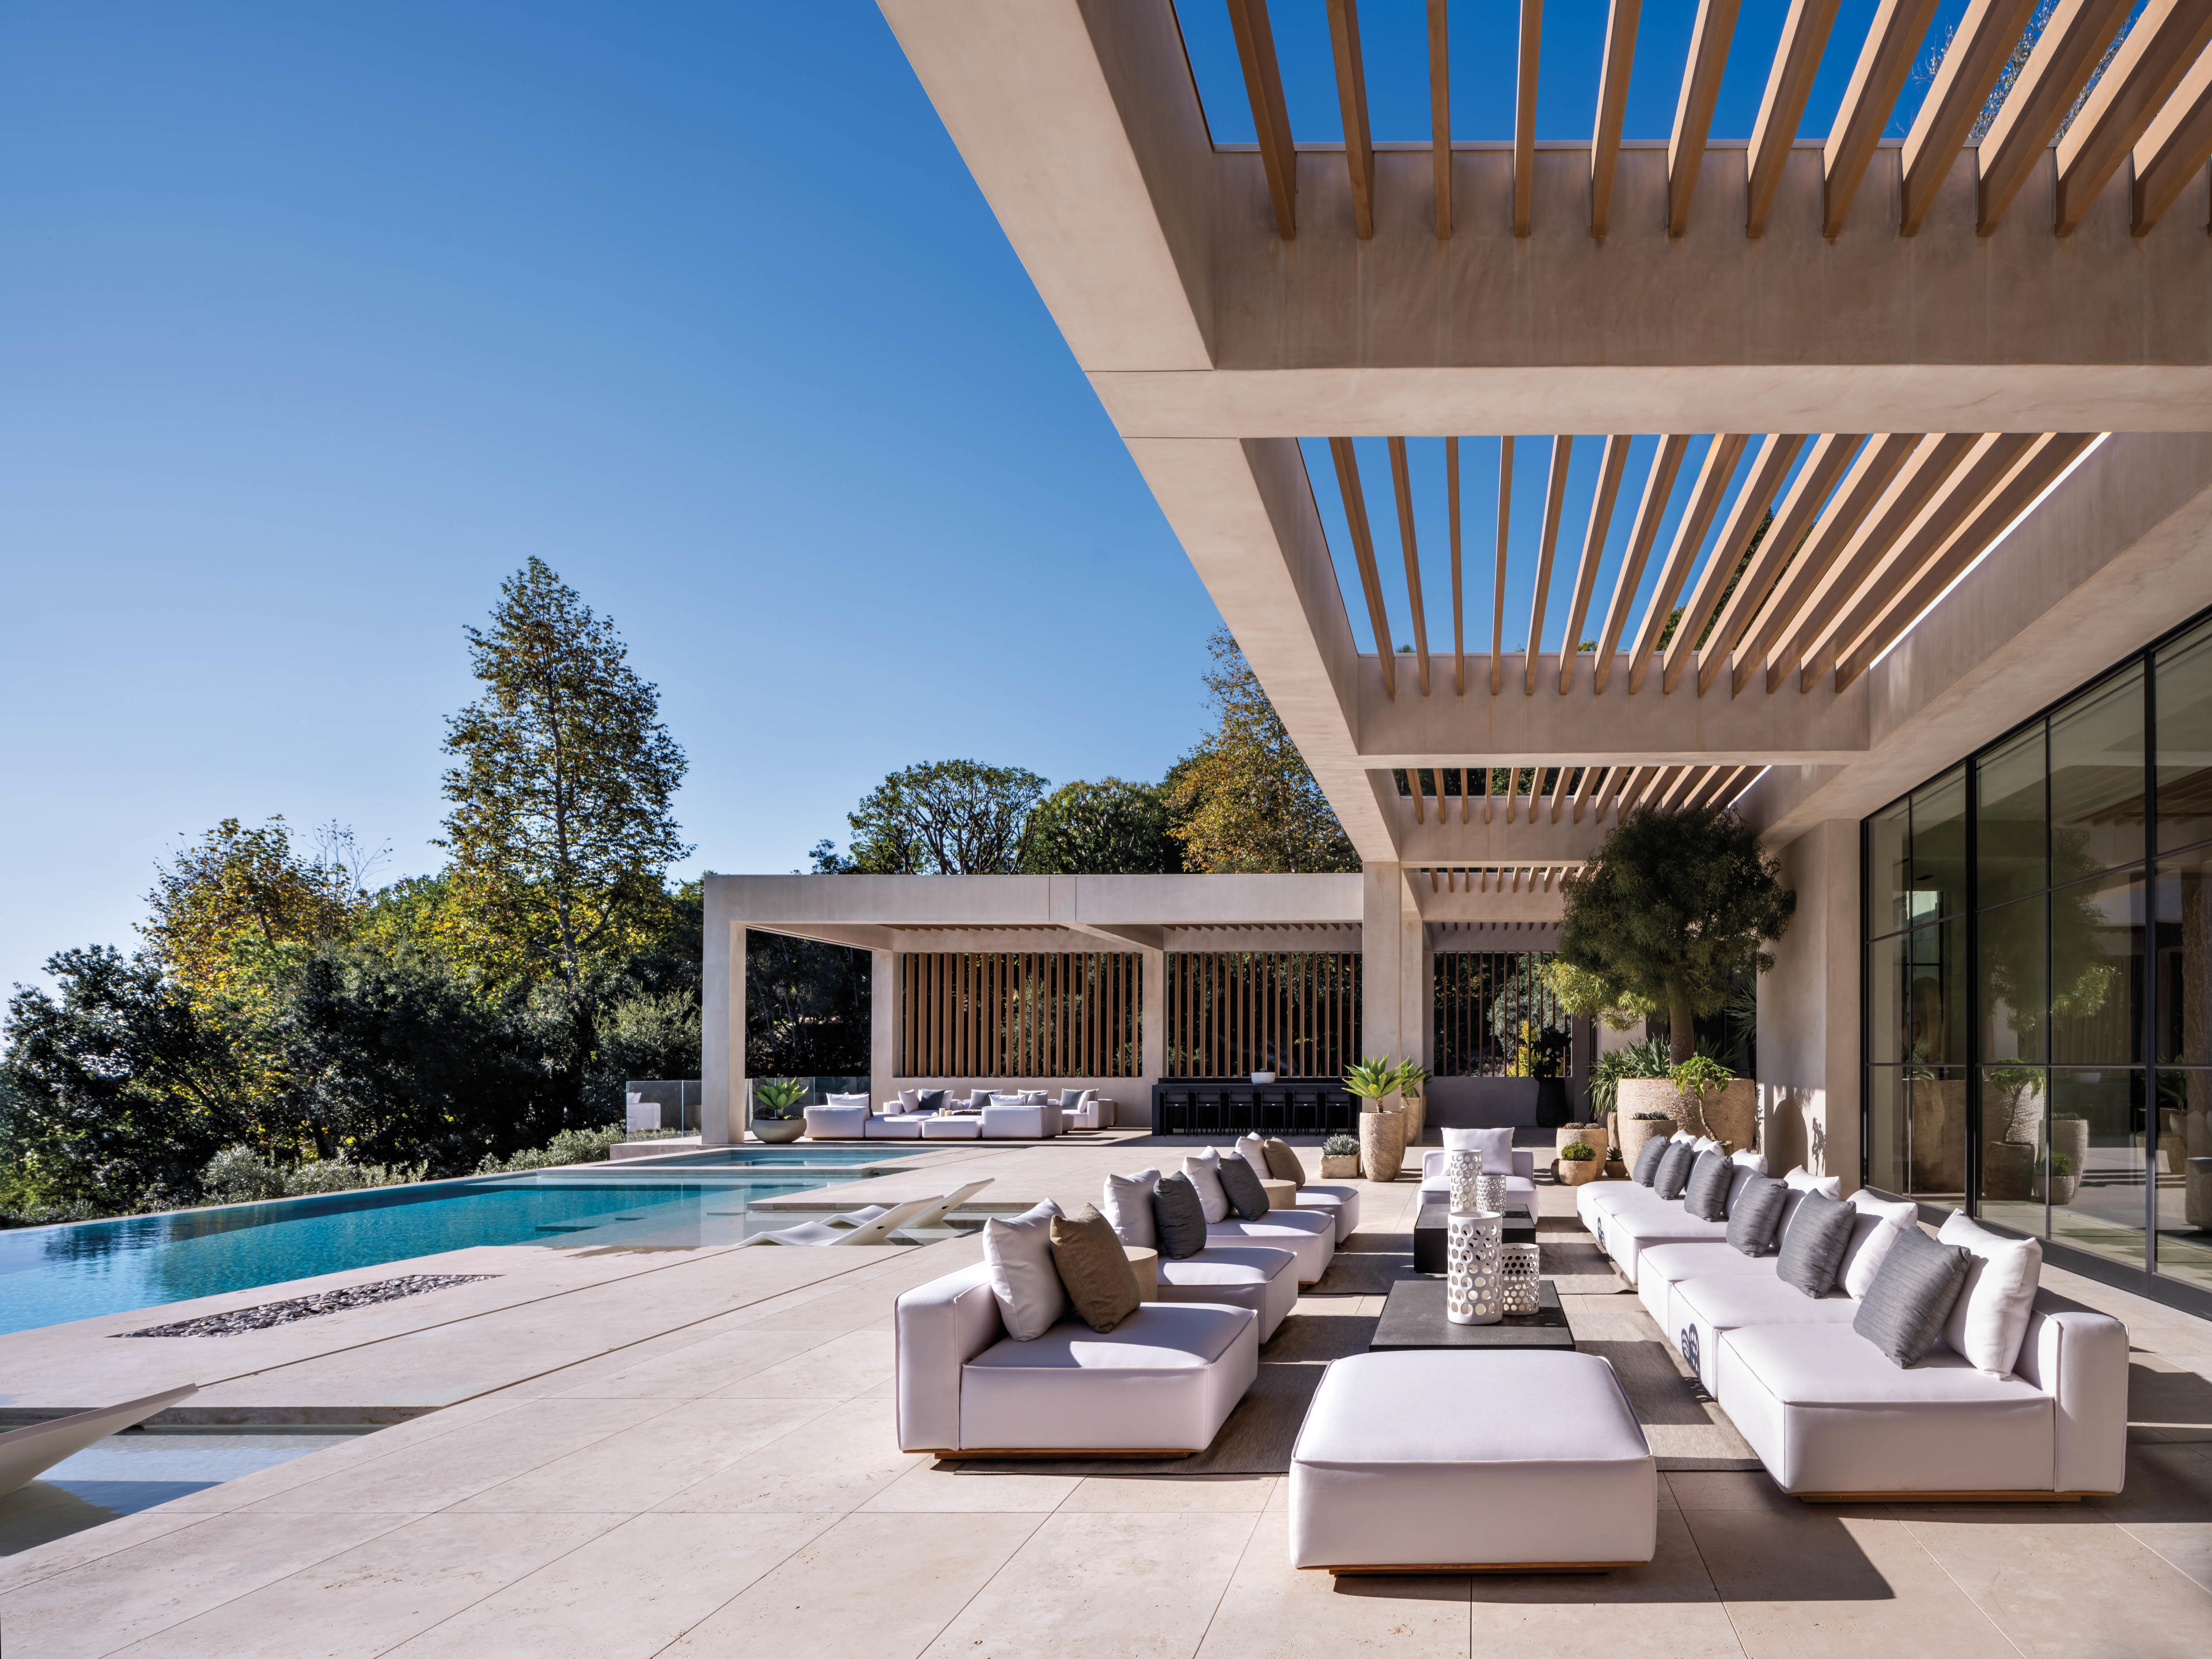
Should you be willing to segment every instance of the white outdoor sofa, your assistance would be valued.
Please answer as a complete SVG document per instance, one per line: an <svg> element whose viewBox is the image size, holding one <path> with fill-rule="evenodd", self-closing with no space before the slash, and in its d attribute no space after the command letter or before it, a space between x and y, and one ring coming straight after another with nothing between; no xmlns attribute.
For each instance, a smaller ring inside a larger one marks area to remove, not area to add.
<svg viewBox="0 0 2212 1659"><path fill-rule="evenodd" d="M1361 1217L1359 1188L1352 1186L1309 1182L1296 1191L1293 1207L1330 1215L1334 1222L1334 1244L1340 1246L1357 1231ZM1255 1133L1241 1137L1234 1148L1263 1180L1273 1178L1266 1163L1263 1139Z"/></svg>
<svg viewBox="0 0 2212 1659"><path fill-rule="evenodd" d="M1061 1109L1057 1104L1030 1098L988 1094L979 1090L957 1114L950 1109L930 1113L901 1109L909 1103L903 1097L878 1113L865 1095L831 1095L823 1104L803 1109L809 1139L1050 1139L1063 1132Z"/></svg>
<svg viewBox="0 0 2212 1659"><path fill-rule="evenodd" d="M1065 1130L1096 1130L1113 1127L1117 1103L1110 1098L1102 1097L1095 1089L1062 1090L1060 1103Z"/></svg>
<svg viewBox="0 0 2212 1659"><path fill-rule="evenodd" d="M1632 1285L1637 1284L1642 1252L1657 1246L1688 1243L1724 1243L1727 1233L1727 1221L1708 1221L1689 1213L1680 1200L1662 1200L1653 1188L1629 1181L1590 1181L1577 1189L1577 1216ZM1732 1155L1737 1170L1728 1202L1730 1212L1749 1176L1765 1173L1763 1155L1746 1151ZM1838 1195L1837 1179L1826 1177L1819 1186L1830 1198Z"/></svg>
<svg viewBox="0 0 2212 1659"><path fill-rule="evenodd" d="M951 1457L1034 1454L1181 1455L1204 1450L1256 1377L1259 1316L1248 1307L1164 1300L1144 1304L1111 1332L1101 1334L1071 1316L1030 1342L1007 1336L984 1264L940 1277L899 1296L895 1310L896 1425L901 1449Z"/></svg>

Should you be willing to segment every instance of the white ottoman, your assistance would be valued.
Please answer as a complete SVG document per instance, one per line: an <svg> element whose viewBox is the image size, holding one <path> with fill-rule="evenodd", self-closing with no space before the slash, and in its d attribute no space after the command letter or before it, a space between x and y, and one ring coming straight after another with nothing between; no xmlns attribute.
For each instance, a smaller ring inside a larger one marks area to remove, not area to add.
<svg viewBox="0 0 2212 1659"><path fill-rule="evenodd" d="M1259 1316L1258 1341L1264 1346L1295 1305L1297 1296L1295 1255L1287 1250L1257 1245L1231 1246L1212 1244L1189 1258L1158 1257L1158 1300L1244 1306Z"/></svg>
<svg viewBox="0 0 2212 1659"><path fill-rule="evenodd" d="M872 1114L868 1106L818 1105L804 1108L806 1139L863 1139Z"/></svg>
<svg viewBox="0 0 2212 1659"><path fill-rule="evenodd" d="M926 1140L975 1139L981 1136L981 1119L976 1116L940 1116L924 1118L921 1130L921 1138Z"/></svg>
<svg viewBox="0 0 2212 1659"><path fill-rule="evenodd" d="M1358 1230L1361 1218L1359 1189L1346 1186L1310 1183L1295 1193L1295 1207L1310 1208L1334 1215L1336 1224L1335 1242L1340 1246Z"/></svg>
<svg viewBox="0 0 2212 1659"><path fill-rule="evenodd" d="M1290 1478L1290 1550L1292 1566L1334 1573L1595 1571L1650 1561L1656 1550L1656 1471L1648 1443L1607 1361L1591 1354L1506 1350L1495 1352L1413 1351L1356 1355L1330 1364L1294 1446Z"/></svg>

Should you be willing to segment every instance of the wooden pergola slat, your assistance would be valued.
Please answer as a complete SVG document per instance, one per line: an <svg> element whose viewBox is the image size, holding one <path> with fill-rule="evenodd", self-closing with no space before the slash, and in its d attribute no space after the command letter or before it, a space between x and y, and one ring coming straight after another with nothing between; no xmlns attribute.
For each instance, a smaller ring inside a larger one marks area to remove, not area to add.
<svg viewBox="0 0 2212 1659"><path fill-rule="evenodd" d="M1730 579L1771 501L1783 486L1790 465L1805 442L1806 434L1781 434L1765 436L1728 518L1722 526L1664 655L1662 690L1671 694L1697 650L1698 641L1720 603Z"/></svg>
<svg viewBox="0 0 2212 1659"><path fill-rule="evenodd" d="M1702 696L1710 688L1760 611L1773 586L1817 520L1818 515L1866 438L1864 434L1832 434L1818 436L1778 507L1764 538L1720 608L1707 647L1700 653L1697 686Z"/></svg>
<svg viewBox="0 0 2212 1659"><path fill-rule="evenodd" d="M1295 155L1266 0L1228 0L1228 9L1273 208L1279 237L1285 241L1295 240L1297 183Z"/></svg>
<svg viewBox="0 0 2212 1659"><path fill-rule="evenodd" d="M2198 58L2136 146L2133 155L2132 234L2145 235L2212 160L2212 47L2208 47Z"/></svg>
<svg viewBox="0 0 2212 1659"><path fill-rule="evenodd" d="M1700 0L1668 147L1668 217L1669 235L1678 237L1685 234L1736 21L1741 0Z"/></svg>
<svg viewBox="0 0 2212 1659"><path fill-rule="evenodd" d="M1497 532L1491 661L1491 691L1493 697L1502 691L1503 616L1506 589L1508 544L1515 440L1510 434L1500 438Z"/></svg>
<svg viewBox="0 0 2212 1659"><path fill-rule="evenodd" d="M1553 792L1549 821L1555 825L1559 821L1560 813L1567 798L1569 777L1573 769L1564 762L1558 768Z"/></svg>
<svg viewBox="0 0 2212 1659"><path fill-rule="evenodd" d="M1593 695L1601 694L1608 682L1616 651L1689 442L1686 434L1663 435L1645 483L1634 526L1616 581L1597 647L1593 674Z"/></svg>
<svg viewBox="0 0 2212 1659"><path fill-rule="evenodd" d="M1611 434L1607 438L1597 488L1594 497L1560 658L1559 690L1563 696L1571 690L1574 666L1579 650L1581 630L1587 614L1620 487L1631 440L1626 434Z"/></svg>
<svg viewBox="0 0 2212 1659"><path fill-rule="evenodd" d="M1586 805L1589 803L1594 787L1609 769L1584 766L1573 797L1572 822L1579 823Z"/></svg>
<svg viewBox="0 0 2212 1659"><path fill-rule="evenodd" d="M1593 822L1602 823L1612 800L1635 787L1638 775L1642 769L1632 767L1614 766L1607 769L1607 775L1593 805Z"/></svg>
<svg viewBox="0 0 2212 1659"><path fill-rule="evenodd" d="M1432 137L1436 234L1439 242L1449 240L1452 229L1452 197L1449 56L1448 0L1428 0L1427 15Z"/></svg>
<svg viewBox="0 0 2212 1659"><path fill-rule="evenodd" d="M1386 696L1395 702L1395 655L1384 605L1353 446L1351 439L1332 438L1328 441L1375 639Z"/></svg>
<svg viewBox="0 0 2212 1659"><path fill-rule="evenodd" d="M1374 166L1355 0L1328 0L1328 10L1354 212L1356 235L1362 240L1373 239Z"/></svg>
<svg viewBox="0 0 2212 1659"><path fill-rule="evenodd" d="M1610 209L1641 9L1642 0L1610 0L1610 9L1591 149L1590 167L1590 225L1592 237L1601 243L1608 230Z"/></svg>
<svg viewBox="0 0 2212 1659"><path fill-rule="evenodd" d="M1458 439L1454 435L1445 439L1450 570L1454 638L1455 696L1465 695L1464 628Z"/></svg>
<svg viewBox="0 0 2212 1659"><path fill-rule="evenodd" d="M1823 234L1832 241L1838 237L1937 9L1938 0L1881 0L1824 150Z"/></svg>
<svg viewBox="0 0 2212 1659"><path fill-rule="evenodd" d="M2150 0L2057 145L2057 234L2071 234L2104 186L2140 140L2212 40L2212 0Z"/></svg>
<svg viewBox="0 0 2212 1659"><path fill-rule="evenodd" d="M1425 697L1430 693L1431 665L1406 443L1402 437L1390 437L1387 442L1393 477L1395 501L1399 525L1416 655L1417 672L1421 695Z"/></svg>
<svg viewBox="0 0 2212 1659"><path fill-rule="evenodd" d="M1564 501L1564 496L1574 440L1572 434L1559 434L1553 438L1545 510L1525 657L1524 694L1533 696L1536 682L1542 629Z"/></svg>
<svg viewBox="0 0 2212 1659"><path fill-rule="evenodd" d="M1682 797L1686 787L1694 785L1702 785L1710 776L1711 768L1694 766L1684 766L1656 796L1653 803L1658 811L1669 811L1676 809L1679 797Z"/></svg>
<svg viewBox="0 0 2212 1659"><path fill-rule="evenodd" d="M1535 114L1543 0L1521 0L1514 149L1513 234L1523 238L1529 234L1532 206Z"/></svg>
<svg viewBox="0 0 2212 1659"><path fill-rule="evenodd" d="M1747 190L1747 234L1753 239L1763 235L1841 0L1791 0L1749 146Z"/></svg>
<svg viewBox="0 0 2212 1659"><path fill-rule="evenodd" d="M1976 150L1978 169L1978 234L1986 236L1994 231L2008 206L2042 161L2063 121L2132 9L2133 0L2061 0Z"/></svg>
<svg viewBox="0 0 2212 1659"><path fill-rule="evenodd" d="M1908 135L1903 149L1900 235L1915 235L2034 12L2038 0L1970 0Z"/></svg>
<svg viewBox="0 0 2212 1659"><path fill-rule="evenodd" d="M1695 562L1703 540L1737 471L1748 442L1747 434L1716 434L1709 446L1692 489L1690 503L1678 523L1676 533L1645 611L1631 657L1628 688L1632 696L1638 690L1665 629L1668 616Z"/></svg>

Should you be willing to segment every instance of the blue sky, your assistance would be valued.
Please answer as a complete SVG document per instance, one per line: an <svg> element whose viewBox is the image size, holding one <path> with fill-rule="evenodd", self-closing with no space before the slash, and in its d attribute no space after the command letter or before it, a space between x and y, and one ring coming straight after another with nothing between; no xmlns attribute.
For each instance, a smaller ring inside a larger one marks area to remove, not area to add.
<svg viewBox="0 0 2212 1659"><path fill-rule="evenodd" d="M130 944L156 856L225 816L342 822L394 849L387 877L434 868L443 720L472 695L461 634L527 555L542 556L621 627L693 765L678 805L698 870L789 870L888 769L950 756L1027 765L1053 778L1157 775L1194 738L1212 609L872 5L280 4L16 2L0 13L0 749L11 808L0 820L0 982L33 979L46 954L90 941ZM1370 0L1363 21L1378 137L1425 131L1416 0ZM1461 137L1510 131L1511 7L1454 8ZM1553 6L1539 133L1586 137L1604 7ZM1304 140L1336 137L1320 0L1275 3L1294 129ZM1665 136L1692 4L1647 3L1627 136ZM1224 22L1209 0L1188 8L1192 61L1220 138L1249 138ZM1741 137L1759 98L1758 69L1732 68L1716 132ZM1739 59L1771 50L1782 0L1745 0ZM1395 545L1378 444L1366 477L1386 569ZM1832 54L1807 126L1823 129L1850 66ZM1470 547L1490 508L1469 472ZM1874 0L1847 0L1837 37L1847 40Z"/></svg>

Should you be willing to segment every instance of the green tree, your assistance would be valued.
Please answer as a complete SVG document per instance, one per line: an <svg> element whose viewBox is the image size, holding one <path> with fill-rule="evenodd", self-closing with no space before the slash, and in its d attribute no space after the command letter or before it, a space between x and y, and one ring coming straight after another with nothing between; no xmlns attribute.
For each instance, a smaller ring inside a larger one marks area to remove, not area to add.
<svg viewBox="0 0 2212 1659"><path fill-rule="evenodd" d="M1018 869L1024 830L1048 781L1022 768L987 766L971 760L955 760L912 766L888 775L849 815L849 853L841 859L826 842L812 854L817 872L963 874L1012 873Z"/></svg>
<svg viewBox="0 0 2212 1659"><path fill-rule="evenodd" d="M1208 873L1346 872L1360 868L1358 858L1332 808L1229 630L1224 628L1208 640L1216 664L1204 678L1214 708L1215 726L1169 776L1170 803L1188 868Z"/></svg>
<svg viewBox="0 0 2212 1659"><path fill-rule="evenodd" d="M311 945L347 934L368 906L367 871L382 854L363 854L351 831L333 823L321 831L312 853L299 850L282 814L253 829L230 817L157 867L156 884L147 898L152 915L139 928L159 962L176 981L203 1001L265 991L269 958L287 945Z"/></svg>
<svg viewBox="0 0 2212 1659"><path fill-rule="evenodd" d="M1779 863L1762 853L1754 833L1727 806L1708 806L1670 814L1644 807L1633 811L1609 835L1594 860L1564 882L1565 908L1558 953L1559 960L1602 981L1601 1002L1617 1007L1638 1000L1667 1011L1674 1061L1686 1060L1694 1051L1694 1017L1725 1009L1737 976L1771 969L1775 959L1759 947L1784 935L1796 898L1779 884Z"/></svg>
<svg viewBox="0 0 2212 1659"><path fill-rule="evenodd" d="M1072 782L1054 792L1030 815L1021 849L1020 865L1024 872L1037 874L1141 874L1180 872L1183 867L1182 846L1173 835L1173 818L1160 787L1109 777L1099 782Z"/></svg>
<svg viewBox="0 0 2212 1659"><path fill-rule="evenodd" d="M635 945L665 895L662 872L690 849L681 842L671 801L687 767L682 750L659 721L656 689L633 672L612 623L594 614L543 562L534 557L505 585L488 630L468 629L474 672L487 690L449 723L445 750L459 763L445 775L444 794L452 805L441 845L450 850L453 894L446 918L459 957L495 981L544 981L552 988L571 1034L569 1071L580 1098L594 1042L591 984L597 968Z"/></svg>

